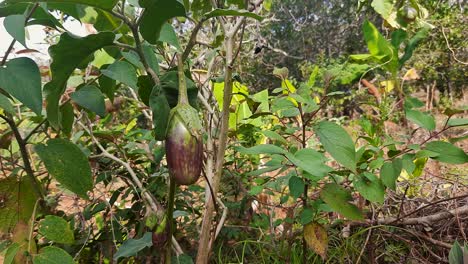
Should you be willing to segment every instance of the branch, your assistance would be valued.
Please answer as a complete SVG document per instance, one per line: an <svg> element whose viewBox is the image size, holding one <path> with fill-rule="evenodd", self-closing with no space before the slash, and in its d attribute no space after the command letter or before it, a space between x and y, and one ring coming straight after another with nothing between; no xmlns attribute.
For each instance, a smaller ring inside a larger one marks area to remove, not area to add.
<svg viewBox="0 0 468 264"><path fill-rule="evenodd" d="M418 217L412 218L402 219L398 222L396 222L397 219L393 217L388 218L378 219L374 222L375 224L386 225L392 224L397 225L423 225L430 224L446 219L453 217L455 215L463 215L468 214L468 205L460 207L447 211L435 214L422 217Z"/></svg>
<svg viewBox="0 0 468 264"><path fill-rule="evenodd" d="M8 117L1 114L0 113L0 118L4 119L8 124L12 130L18 144L23 161L24 165L24 169L26 172L31 181L33 188L34 193L42 200L44 196L42 192L41 187L39 183L34 175L34 172L31 165L29 157L29 153L26 147L27 143L22 137L18 129L18 128L13 119L8 118Z"/></svg>
<svg viewBox="0 0 468 264"><path fill-rule="evenodd" d="M154 213L161 219L164 217L164 209L162 205L147 191L133 169L131 168L130 164L109 153L99 142L94 136L90 130L82 123L80 121L76 122L88 133L92 140L102 152L101 155L117 162L124 166L130 175L133 182L140 190L145 202L146 202ZM172 237L172 242L174 247L177 254L183 253L180 246L174 237Z"/></svg>
<svg viewBox="0 0 468 264"><path fill-rule="evenodd" d="M0 66L6 65L5 64L7 59L9 55L13 49L14 46L16 42L16 38L15 40L14 37L10 44L0 64ZM40 3L36 3L32 8L25 18L25 22L24 23L25 25L32 16L36 9L38 8L39 4Z"/></svg>
<svg viewBox="0 0 468 264"><path fill-rule="evenodd" d="M441 28L442 32L442 33L447 45L447 48L451 51L452 55L452 56L454 59L456 61L464 65L468 65L468 63L466 62L461 61L458 59L457 58L455 52L451 47L449 43L448 39L446 35L443 27Z"/></svg>
<svg viewBox="0 0 468 264"><path fill-rule="evenodd" d="M182 60L185 61L188 57L192 49L197 43L196 39L199 31L206 20L205 18L202 18L196 25L193 30L188 43L182 55Z"/></svg>

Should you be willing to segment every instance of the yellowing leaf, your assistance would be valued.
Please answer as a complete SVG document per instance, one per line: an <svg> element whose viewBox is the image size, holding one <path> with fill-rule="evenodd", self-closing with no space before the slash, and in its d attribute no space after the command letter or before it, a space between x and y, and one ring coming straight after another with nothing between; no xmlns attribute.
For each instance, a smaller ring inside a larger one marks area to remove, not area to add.
<svg viewBox="0 0 468 264"><path fill-rule="evenodd" d="M390 93L395 87L395 85L394 81L390 80L388 80L380 82L380 86L383 88L386 93Z"/></svg>
<svg viewBox="0 0 468 264"><path fill-rule="evenodd" d="M326 229L321 225L315 222L313 222L304 226L304 237L308 246L316 253L322 257L322 259L326 259L326 255L328 247L328 237Z"/></svg>
<svg viewBox="0 0 468 264"><path fill-rule="evenodd" d="M415 80L420 79L420 77L415 68L412 68L408 70L405 74L403 78L403 80L407 81L410 80Z"/></svg>

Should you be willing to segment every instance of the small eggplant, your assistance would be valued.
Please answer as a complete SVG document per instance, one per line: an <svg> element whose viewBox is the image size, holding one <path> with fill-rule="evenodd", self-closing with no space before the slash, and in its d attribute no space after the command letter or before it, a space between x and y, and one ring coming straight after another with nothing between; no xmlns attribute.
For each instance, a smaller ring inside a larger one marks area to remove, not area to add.
<svg viewBox="0 0 468 264"><path fill-rule="evenodd" d="M191 185L197 181L201 172L203 161L203 145L198 114L194 108L187 104L183 104L175 107L171 112L171 116L167 130L165 147L166 149L166 157L170 175L178 185Z"/></svg>
<svg viewBox="0 0 468 264"><path fill-rule="evenodd" d="M203 153L202 126L200 118L196 109L190 106L188 99L184 72L182 58L178 53L178 63L179 93L177 106L171 110L168 125L166 132L166 140L165 144L166 152L166 156L170 177L179 185L190 185L196 182L200 175L203 164Z"/></svg>

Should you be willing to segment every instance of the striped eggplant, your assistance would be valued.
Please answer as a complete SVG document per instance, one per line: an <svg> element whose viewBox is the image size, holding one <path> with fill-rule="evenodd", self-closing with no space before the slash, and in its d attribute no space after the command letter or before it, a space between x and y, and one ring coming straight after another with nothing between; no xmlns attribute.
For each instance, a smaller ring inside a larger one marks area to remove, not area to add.
<svg viewBox="0 0 468 264"><path fill-rule="evenodd" d="M173 180L179 185L189 185L195 183L200 176L203 163L203 152L202 127L200 118L196 109L189 104L186 88L185 76L183 70L183 66L180 61L178 70L179 84L179 96L177 106L171 110L166 135L166 140L165 144L166 150L166 157L170 175Z"/></svg>

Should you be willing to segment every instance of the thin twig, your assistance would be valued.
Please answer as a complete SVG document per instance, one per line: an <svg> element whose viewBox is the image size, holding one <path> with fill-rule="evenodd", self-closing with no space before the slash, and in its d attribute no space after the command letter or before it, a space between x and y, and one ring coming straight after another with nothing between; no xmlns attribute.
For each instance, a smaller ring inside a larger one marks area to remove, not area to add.
<svg viewBox="0 0 468 264"><path fill-rule="evenodd" d="M155 199L146 189L141 182L135 172L131 167L130 164L109 153L99 142L94 136L90 130L82 123L79 120L77 123L86 131L96 145L101 151L103 156L104 156L121 164L127 170L136 186L140 189L144 200L157 215L164 217L164 210L161 204L157 201ZM172 235L172 242L178 254L182 251L180 246L174 237Z"/></svg>
<svg viewBox="0 0 468 264"><path fill-rule="evenodd" d="M441 30L444 38L446 42L447 48L451 51L452 55L452 56L454 59L456 61L464 65L468 65L468 63L466 62L460 61L456 56L455 52L451 47L450 45L447 37L444 30L444 27L442 27Z"/></svg>
<svg viewBox="0 0 468 264"><path fill-rule="evenodd" d="M15 40L14 37L10 44L0 64L0 66L6 65L5 64L6 62L8 57L12 50L16 42L16 38ZM32 8L28 14L27 15L24 22L25 25L32 16L33 14L39 6L39 3L36 3Z"/></svg>

